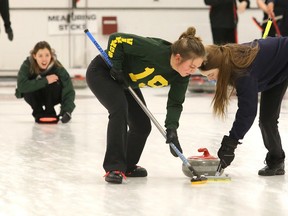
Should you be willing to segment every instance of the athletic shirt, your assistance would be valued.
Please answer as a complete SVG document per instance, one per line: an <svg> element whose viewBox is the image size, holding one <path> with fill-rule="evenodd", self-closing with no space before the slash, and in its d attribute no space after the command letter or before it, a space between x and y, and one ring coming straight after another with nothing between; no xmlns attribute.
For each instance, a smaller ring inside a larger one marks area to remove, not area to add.
<svg viewBox="0 0 288 216"><path fill-rule="evenodd" d="M115 33L110 35L108 43L108 47L106 51L115 69L122 70L132 88L150 87L154 88L163 87L170 85L170 89L168 94L167 109L167 113L165 123L165 128L178 128L179 124L179 119L183 108L182 105L184 102L189 80L189 76L185 77L181 77L179 73L172 68L170 64L171 52L171 43L161 39L157 38L143 37L132 34L119 33Z"/></svg>
<svg viewBox="0 0 288 216"><path fill-rule="evenodd" d="M248 44L252 45L253 44L258 43L260 49L256 57L253 62L247 70L248 75L243 77L236 81L236 89L238 100L238 108L232 128L230 131L230 137L238 140L243 138L252 125L257 114L258 97L258 93L272 88L288 79L288 37L267 37L269 38L256 40Z"/></svg>

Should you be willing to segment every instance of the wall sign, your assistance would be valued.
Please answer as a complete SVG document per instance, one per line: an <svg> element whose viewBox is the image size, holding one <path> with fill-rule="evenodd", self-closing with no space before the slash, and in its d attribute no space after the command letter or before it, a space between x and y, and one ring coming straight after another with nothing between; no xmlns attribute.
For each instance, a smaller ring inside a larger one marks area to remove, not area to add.
<svg viewBox="0 0 288 216"><path fill-rule="evenodd" d="M76 34L83 34L84 30L88 28L90 32L95 33L97 32L97 23L96 14L94 13L89 13L77 11L71 13L59 12L54 12L53 14L49 15L48 16L48 31L49 35L55 35Z"/></svg>

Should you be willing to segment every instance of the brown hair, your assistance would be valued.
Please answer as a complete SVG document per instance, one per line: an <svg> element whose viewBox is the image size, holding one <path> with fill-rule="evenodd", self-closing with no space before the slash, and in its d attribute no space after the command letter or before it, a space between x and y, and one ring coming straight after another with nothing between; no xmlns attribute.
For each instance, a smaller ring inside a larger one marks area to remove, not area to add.
<svg viewBox="0 0 288 216"><path fill-rule="evenodd" d="M53 63L61 68L62 66L57 60L56 62L56 57L55 50L51 48L51 47L48 42L44 41L41 41L37 43L36 44L33 49L33 50L30 51L30 60L31 64L30 69L31 74L40 74L40 69L36 61L33 56L34 55L41 49L43 49L47 48L49 51L51 55L51 62L48 64Z"/></svg>
<svg viewBox="0 0 288 216"><path fill-rule="evenodd" d="M189 59L194 59L200 57L205 58L206 56L205 48L200 37L195 37L196 31L197 30L193 27L189 27L186 31L181 34L178 40L173 43L171 47L172 51L172 54L177 55L175 54L180 54L183 59L183 61L185 61Z"/></svg>
<svg viewBox="0 0 288 216"><path fill-rule="evenodd" d="M213 106L213 113L217 116L225 117L230 98L235 89L236 81L239 78L247 75L247 71L245 69L251 65L257 54L259 50L258 44L251 45L227 44L225 45L209 45L205 47L207 54L207 59L202 65L199 69L205 71L218 68L219 72L216 87L216 91L212 102Z"/></svg>

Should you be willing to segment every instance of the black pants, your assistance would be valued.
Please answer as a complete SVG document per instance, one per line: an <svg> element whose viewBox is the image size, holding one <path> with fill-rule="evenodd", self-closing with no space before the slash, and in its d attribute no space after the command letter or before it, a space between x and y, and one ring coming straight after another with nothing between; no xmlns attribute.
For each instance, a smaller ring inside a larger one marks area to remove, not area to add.
<svg viewBox="0 0 288 216"><path fill-rule="evenodd" d="M87 70L86 79L89 87L99 101L107 110L109 114L109 119L107 131L107 145L106 152L103 164L105 171L119 170L124 172L138 163L145 145L148 136L151 130L151 124L150 120L129 92L130 91L124 89L119 83L111 78L109 73L109 69L101 57L98 56L92 60ZM145 103L143 96L140 89L134 89L135 92L145 105Z"/></svg>
<svg viewBox="0 0 288 216"><path fill-rule="evenodd" d="M60 83L56 82L48 85L44 88L30 93L25 93L24 96L25 101L30 105L33 111L32 114L35 118L37 118L45 116L55 116L56 114L54 107L56 105L60 103L61 103L61 96L62 88Z"/></svg>
<svg viewBox="0 0 288 216"><path fill-rule="evenodd" d="M213 43L219 45L220 45L228 43L237 43L237 35L236 28L212 28Z"/></svg>
<svg viewBox="0 0 288 216"><path fill-rule="evenodd" d="M268 166L272 166L284 162L285 154L282 148L281 140L280 135L278 129L278 121L281 108L282 99L285 94L288 84L288 80L272 88L261 93L260 109L259 124L261 131L265 147L268 151L266 158L266 162Z"/></svg>
<svg viewBox="0 0 288 216"><path fill-rule="evenodd" d="M0 0L0 13L2 17L4 23L5 29L6 30L10 28L11 24L10 20L9 5L9 1L7 0Z"/></svg>

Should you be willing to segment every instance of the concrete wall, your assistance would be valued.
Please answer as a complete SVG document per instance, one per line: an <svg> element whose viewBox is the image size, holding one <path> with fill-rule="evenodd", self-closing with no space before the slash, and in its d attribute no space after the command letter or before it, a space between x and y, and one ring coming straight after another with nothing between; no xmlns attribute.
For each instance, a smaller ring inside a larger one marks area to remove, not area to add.
<svg viewBox="0 0 288 216"><path fill-rule="evenodd" d="M89 21L89 25L93 30L92 34L103 48L106 48L108 36L102 34L102 16L117 16L118 24L118 31L123 32L128 32L145 36L158 37L165 39L172 42L176 40L180 34L190 26L196 27L198 35L202 37L204 43L208 44L212 42L209 18L209 7L205 6L202 0L182 0L178 1L172 0L160 0L156 1L148 0L124 0L120 1L114 0L80 0L76 9L72 9L72 1L56 0L51 0L47 1L41 0L14 0L10 2L10 11L12 26L14 33L14 39L11 43L5 34L2 21L0 18L0 74L9 71L17 71L25 58L29 55L29 52L38 41L47 40L56 51L58 58L66 68L71 68L71 73L77 73L78 69L72 68L81 68L85 69L91 60L99 53L81 29L77 32L71 29L67 32L63 34L55 34L51 33L51 22L59 22L53 25L65 25L69 27L69 23L65 20L59 21L51 20L51 17L66 17L70 15L80 14L85 15L93 15L94 19ZM254 16L260 20L262 17L262 12L256 8L255 2L252 2L252 9L248 10L243 14L239 15L239 23L238 30L240 43L261 37L261 33L252 21L251 17ZM70 25L75 24L71 20Z"/></svg>

